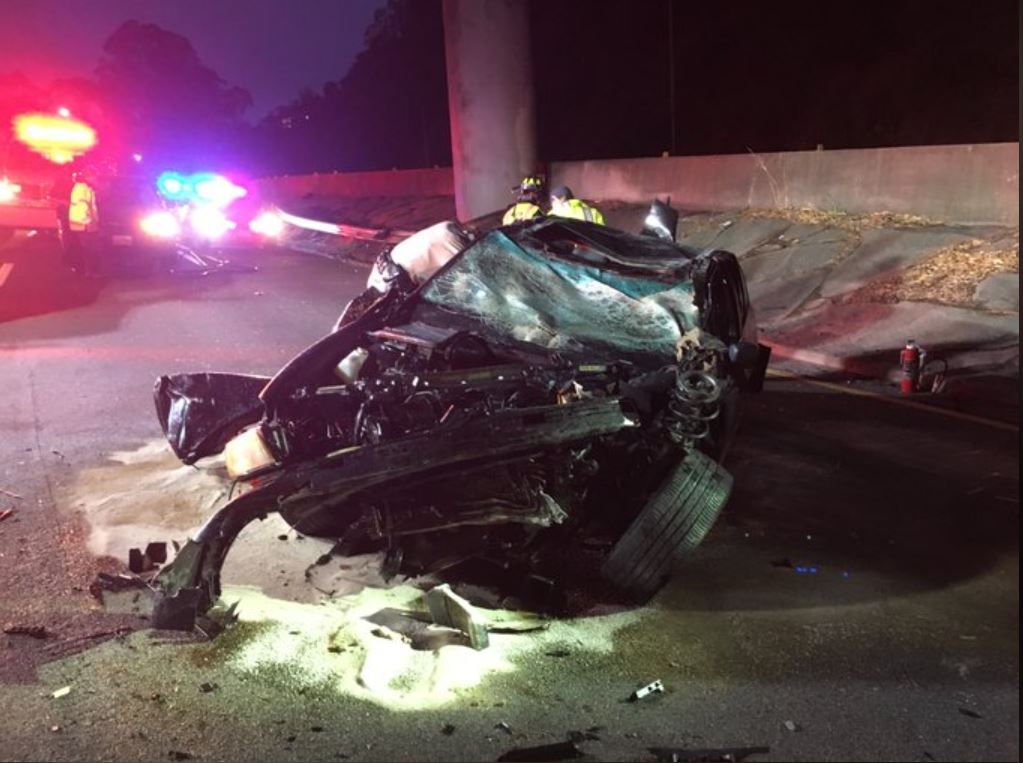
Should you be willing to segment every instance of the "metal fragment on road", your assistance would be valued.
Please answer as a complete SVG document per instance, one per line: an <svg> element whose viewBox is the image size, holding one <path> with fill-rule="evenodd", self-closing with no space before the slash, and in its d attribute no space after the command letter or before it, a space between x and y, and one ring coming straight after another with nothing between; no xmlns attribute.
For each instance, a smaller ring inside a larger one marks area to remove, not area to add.
<svg viewBox="0 0 1023 763"><path fill-rule="evenodd" d="M454 593L448 584L442 584L425 593L425 597L432 621L436 624L460 630L468 636L472 649L481 650L489 647L489 636L487 624L478 614L468 601Z"/></svg>
<svg viewBox="0 0 1023 763"><path fill-rule="evenodd" d="M649 684L634 691L629 697L629 701L633 702L644 698L655 693L664 693L664 686L662 680L655 680Z"/></svg>

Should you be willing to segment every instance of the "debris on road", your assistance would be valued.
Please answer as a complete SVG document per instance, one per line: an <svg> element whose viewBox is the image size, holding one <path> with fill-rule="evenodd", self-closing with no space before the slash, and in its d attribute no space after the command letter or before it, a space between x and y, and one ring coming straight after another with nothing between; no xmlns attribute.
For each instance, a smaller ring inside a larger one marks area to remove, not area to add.
<svg viewBox="0 0 1023 763"><path fill-rule="evenodd" d="M543 762L548 761L559 761L577 759L583 757L583 753L574 742L566 741L557 743L524 748L515 748L501 755L497 760L501 762L513 763L519 761Z"/></svg>
<svg viewBox="0 0 1023 763"><path fill-rule="evenodd" d="M448 584L443 584L428 591L424 596L432 619L435 624L453 628L466 634L473 649L481 650L489 647L489 635L486 622L480 617L468 601L454 593Z"/></svg>
<svg viewBox="0 0 1023 763"><path fill-rule="evenodd" d="M130 571L137 574L149 571L166 562L167 558L167 544L163 542L148 543L145 549L133 548L129 549L129 567Z"/></svg>
<svg viewBox="0 0 1023 763"><path fill-rule="evenodd" d="M628 701L633 702L637 701L655 693L664 693L664 686L662 680L655 680L649 684L638 689L637 689L629 696Z"/></svg>
<svg viewBox="0 0 1023 763"><path fill-rule="evenodd" d="M219 688L218 684L211 682L205 682L200 684L199 688L202 693L210 693L217 690Z"/></svg>
<svg viewBox="0 0 1023 763"><path fill-rule="evenodd" d="M453 724L447 723L441 729L441 733L447 736L453 735L456 729L456 728Z"/></svg>
<svg viewBox="0 0 1023 763"><path fill-rule="evenodd" d="M504 721L496 723L495 728L503 731L509 735L514 735L510 725Z"/></svg>
<svg viewBox="0 0 1023 763"><path fill-rule="evenodd" d="M51 692L51 698L56 699L61 698L70 694L71 690L71 686L66 686Z"/></svg>
<svg viewBox="0 0 1023 763"><path fill-rule="evenodd" d="M568 732L568 740L575 743L580 743L586 741L599 741L600 737L598 732L602 731L604 727L598 726L592 726L584 731L573 730Z"/></svg>
<svg viewBox="0 0 1023 763"><path fill-rule="evenodd" d="M171 760L178 761L190 760L194 757L192 755L186 752L174 750L168 752L168 756Z"/></svg>
<svg viewBox="0 0 1023 763"><path fill-rule="evenodd" d="M798 724L791 720L786 720L784 723L785 728L790 732L796 733L802 731L802 725Z"/></svg>
<svg viewBox="0 0 1023 763"><path fill-rule="evenodd" d="M100 591L104 590L112 592L119 592L136 588L140 589L145 587L145 582L133 575L120 574L112 575L104 572L100 572L91 586L90 590ZM96 594L97 598L99 598L98 592Z"/></svg>
<svg viewBox="0 0 1023 763"><path fill-rule="evenodd" d="M715 761L725 761L729 763L738 763L753 755L760 755L770 753L770 748L766 746L753 746L747 747L692 749L686 748L651 747L647 750L655 756L658 761L665 763L678 763L687 762L691 763Z"/></svg>
<svg viewBox="0 0 1023 763"><path fill-rule="evenodd" d="M14 509L7 509L0 512L0 522L4 521L14 514Z"/></svg>
<svg viewBox="0 0 1023 763"><path fill-rule="evenodd" d="M24 635L39 639L44 639L48 637L49 633L45 626L36 625L8 624L3 627L3 633L10 635Z"/></svg>
<svg viewBox="0 0 1023 763"><path fill-rule="evenodd" d="M21 499L22 496L13 492L0 488L0 493L14 499Z"/></svg>
<svg viewBox="0 0 1023 763"><path fill-rule="evenodd" d="M976 719L983 719L984 716L980 713L969 708L963 707L959 707L958 709L961 714L968 717Z"/></svg>

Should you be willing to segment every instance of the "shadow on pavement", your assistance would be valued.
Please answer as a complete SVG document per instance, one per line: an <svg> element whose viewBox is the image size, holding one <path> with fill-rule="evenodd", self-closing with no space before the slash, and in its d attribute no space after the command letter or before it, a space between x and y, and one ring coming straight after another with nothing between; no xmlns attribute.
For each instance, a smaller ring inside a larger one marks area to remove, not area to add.
<svg viewBox="0 0 1023 763"><path fill-rule="evenodd" d="M768 609L849 604L944 588L986 573L1005 555L1018 554L1018 434L930 413L788 382L774 383L750 407L729 466L736 479L734 496L707 541L677 573L687 594L666 597L665 605L696 609ZM811 578L833 582L808 601L779 576ZM870 585L855 584L867 575Z"/></svg>
<svg viewBox="0 0 1023 763"><path fill-rule="evenodd" d="M57 320L35 323L30 336L19 336L18 340L65 338L110 332L119 326L125 315L135 306L166 300L187 300L202 299L208 290L228 285L235 275L248 273L226 267L223 272L205 273L195 265L181 260L175 271L154 268L150 263L133 264L130 260L116 263L100 276L87 276L70 270L62 261L58 245L53 235L41 234L4 249L0 254L0 263L7 262L12 266L0 292L0 325L29 317L54 316ZM106 309L92 311L85 320L62 320L61 315L92 305L104 301Z"/></svg>

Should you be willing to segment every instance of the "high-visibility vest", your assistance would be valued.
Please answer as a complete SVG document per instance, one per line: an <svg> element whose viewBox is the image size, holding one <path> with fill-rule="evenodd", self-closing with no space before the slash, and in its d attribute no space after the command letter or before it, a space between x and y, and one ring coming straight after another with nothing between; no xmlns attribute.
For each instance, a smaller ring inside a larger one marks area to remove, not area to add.
<svg viewBox="0 0 1023 763"><path fill-rule="evenodd" d="M520 221L529 220L542 215L542 211L539 206L530 202L518 202L507 210L502 221L502 225L509 225Z"/></svg>
<svg viewBox="0 0 1023 763"><path fill-rule="evenodd" d="M596 208L586 203L579 199L574 198L566 200L554 200L550 214L556 216L593 222L601 225L605 224L604 218L601 212Z"/></svg>
<svg viewBox="0 0 1023 763"><path fill-rule="evenodd" d="M68 220L70 229L76 231L84 231L94 226L97 218L95 190L89 184L77 181L72 187L70 194L70 202L68 212Z"/></svg>

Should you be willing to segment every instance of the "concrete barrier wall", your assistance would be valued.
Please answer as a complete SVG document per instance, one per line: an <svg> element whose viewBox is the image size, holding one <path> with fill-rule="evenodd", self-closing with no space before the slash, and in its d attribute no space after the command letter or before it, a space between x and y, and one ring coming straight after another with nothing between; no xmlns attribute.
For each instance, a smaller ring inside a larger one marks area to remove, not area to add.
<svg viewBox="0 0 1023 763"><path fill-rule="evenodd" d="M654 197L670 196L674 205L690 209L711 210L743 208L813 207L854 212L889 211L919 215L944 222L1019 223L1019 143L913 147L563 162L552 164L551 185L566 184L583 198L647 203ZM348 197L453 196L453 180L451 168L427 169L353 173L327 173L267 178L256 182L268 197L281 200L312 195Z"/></svg>
<svg viewBox="0 0 1023 763"><path fill-rule="evenodd" d="M343 173L318 173L307 175L284 176L265 178L255 181L261 193L270 199L280 200L303 197L309 195L342 197L453 196L453 177L451 168L422 169Z"/></svg>
<svg viewBox="0 0 1023 763"><path fill-rule="evenodd" d="M670 196L674 206L705 210L744 208L812 207L857 212L888 211L912 214L949 222L1019 223L1019 143L937 146L610 160L553 163L551 183L569 185L579 197L646 203L656 196Z"/></svg>

